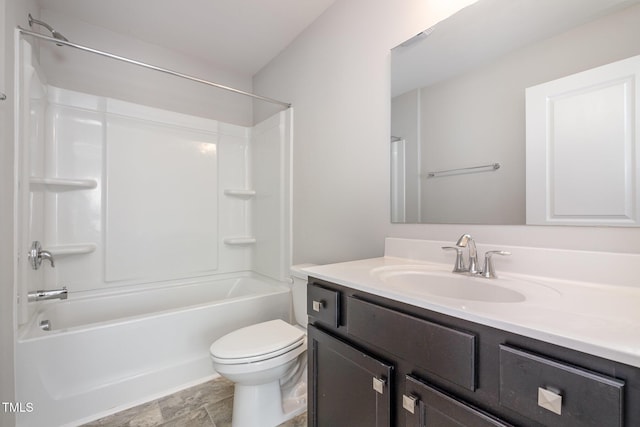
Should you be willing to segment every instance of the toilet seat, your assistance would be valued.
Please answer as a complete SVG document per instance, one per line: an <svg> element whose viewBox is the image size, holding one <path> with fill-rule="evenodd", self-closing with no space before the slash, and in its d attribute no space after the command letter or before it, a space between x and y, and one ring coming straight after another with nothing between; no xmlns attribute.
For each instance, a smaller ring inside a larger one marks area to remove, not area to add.
<svg viewBox="0 0 640 427"><path fill-rule="evenodd" d="M245 327L232 332L215 341L210 347L210 355L215 363L226 364L243 364L257 362L273 358L286 353L304 344L305 340L305 332L281 320L277 319Z"/></svg>

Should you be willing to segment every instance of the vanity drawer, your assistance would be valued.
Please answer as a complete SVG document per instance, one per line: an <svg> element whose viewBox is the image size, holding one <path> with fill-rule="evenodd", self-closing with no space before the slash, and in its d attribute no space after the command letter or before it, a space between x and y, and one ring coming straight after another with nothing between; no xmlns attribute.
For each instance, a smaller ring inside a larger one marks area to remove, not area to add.
<svg viewBox="0 0 640 427"><path fill-rule="evenodd" d="M472 391L476 389L476 339L475 335L440 325L367 302L350 296L347 300L347 324L348 334L388 351L443 379Z"/></svg>
<svg viewBox="0 0 640 427"><path fill-rule="evenodd" d="M318 322L326 325L330 327L338 327L340 319L339 317L340 309L340 292L332 289L325 288L310 282L307 289L307 315L312 318L312 322Z"/></svg>
<svg viewBox="0 0 640 427"><path fill-rule="evenodd" d="M544 425L551 427L615 427L623 427L623 395L625 382L508 346L500 345L500 404Z"/></svg>

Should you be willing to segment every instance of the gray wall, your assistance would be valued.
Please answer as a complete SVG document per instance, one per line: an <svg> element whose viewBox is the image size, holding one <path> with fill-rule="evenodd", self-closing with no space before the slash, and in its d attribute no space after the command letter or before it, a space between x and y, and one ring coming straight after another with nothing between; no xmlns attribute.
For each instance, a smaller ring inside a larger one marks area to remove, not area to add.
<svg viewBox="0 0 640 427"><path fill-rule="evenodd" d="M72 49L63 49L47 43L40 49L40 62L49 84L69 89L123 100L245 126L253 125L251 99L236 94L131 65ZM252 88L251 76L241 74L215 62L215 58L206 61L173 51L162 46L145 42L44 9L41 12L41 18L64 34L70 41L140 61L210 80L220 84L251 92Z"/></svg>
<svg viewBox="0 0 640 427"><path fill-rule="evenodd" d="M339 0L282 53L253 78L255 92L293 102L294 107L293 220L293 262L312 262L323 263L378 256L383 253L384 237L391 236L454 241L462 232L470 232L478 241L498 244L640 253L640 229L593 227L490 226L478 225L391 225L389 213L389 97L390 49L447 16L471 1L429 0L383 0L375 2L364 0Z"/></svg>

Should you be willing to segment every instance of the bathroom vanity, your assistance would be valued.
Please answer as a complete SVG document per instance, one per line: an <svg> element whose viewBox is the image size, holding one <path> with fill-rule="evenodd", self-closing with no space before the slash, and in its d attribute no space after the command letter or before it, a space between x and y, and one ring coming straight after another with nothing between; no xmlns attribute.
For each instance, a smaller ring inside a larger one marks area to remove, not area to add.
<svg viewBox="0 0 640 427"><path fill-rule="evenodd" d="M387 256L380 258L316 267L309 270L308 296L309 334L309 426L571 426L640 426L640 344L637 314L606 317L608 308L622 312L640 305L639 288L620 286L605 288L587 283L564 280L543 280L513 273L498 279L469 278L451 273L448 265L430 261ZM517 262L510 266L501 260L504 268L517 269ZM589 303L602 306L602 311L592 308ZM465 286L480 288L476 294Z"/></svg>

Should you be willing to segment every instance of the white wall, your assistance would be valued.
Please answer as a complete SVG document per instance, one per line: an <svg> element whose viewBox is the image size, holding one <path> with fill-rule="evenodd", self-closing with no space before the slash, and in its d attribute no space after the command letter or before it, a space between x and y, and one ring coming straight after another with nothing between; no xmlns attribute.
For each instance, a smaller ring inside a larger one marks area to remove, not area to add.
<svg viewBox="0 0 640 427"><path fill-rule="evenodd" d="M14 378L13 333L16 319L13 305L15 293L14 286L13 203L13 155L13 116L13 62L14 29L16 25L27 25L27 11L37 12L33 1L0 0L0 92L7 94L7 101L0 101L0 264L0 402L10 402L14 400ZM14 422L13 415L0 410L0 426L12 426Z"/></svg>
<svg viewBox="0 0 640 427"><path fill-rule="evenodd" d="M640 253L640 229L623 228L453 225L391 225L389 221L389 68L390 49L466 5L472 0L383 0L375 2L364 0L339 0L282 53L254 77L254 90L259 93L292 102L296 112L294 126L293 213L293 262L314 262L323 263L382 255L384 236L405 237L454 241L462 232L470 232L479 242L501 244Z"/></svg>
<svg viewBox="0 0 640 427"><path fill-rule="evenodd" d="M3 16L0 20L0 93L6 94L8 98L4 101L0 101L0 196L2 200L0 204L0 246L0 402L14 401L14 375L13 338L14 313L13 304L13 262L12 258L13 246L12 184L13 162L13 151L10 143L12 135L12 111L10 107L11 100L9 88L13 80L9 77L11 62L7 61L6 54L10 50L12 38L7 29L11 27L13 15L13 8L9 9L6 4L5 0L0 0L0 12ZM0 409L0 426L8 426L12 425L14 417Z"/></svg>
<svg viewBox="0 0 640 427"><path fill-rule="evenodd" d="M13 294L12 283L13 264L11 255L12 245L8 243L0 245L0 401L4 402L13 400L13 366L14 362L13 353L13 306L10 302ZM11 114L7 99L0 102L0 197L6 197L11 195L12 152L8 142L12 136L8 127ZM7 33L5 27L8 23L9 11L6 6L5 0L0 0L0 12L3 16L0 20L0 93L7 94L8 88L6 75L8 71L5 58L10 38ZM0 203L0 242L12 242L12 203L4 203ZM0 425L7 426L12 422L9 415L0 409Z"/></svg>

